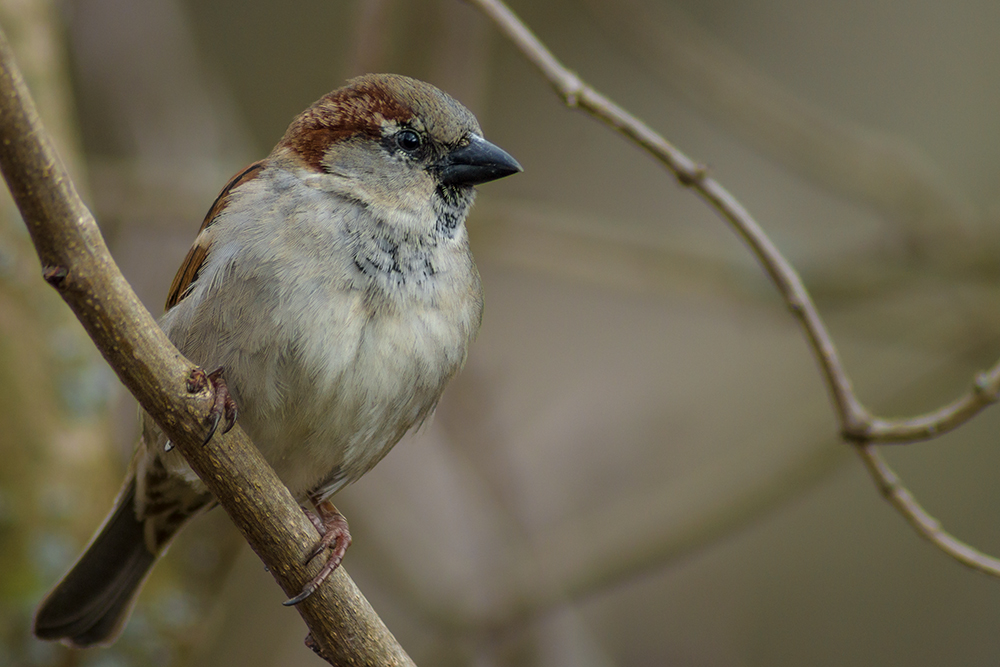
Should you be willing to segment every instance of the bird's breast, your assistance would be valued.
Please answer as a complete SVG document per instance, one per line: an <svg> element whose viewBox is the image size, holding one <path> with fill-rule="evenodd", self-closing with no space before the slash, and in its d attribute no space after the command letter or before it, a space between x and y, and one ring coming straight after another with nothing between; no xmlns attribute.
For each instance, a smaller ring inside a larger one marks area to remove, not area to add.
<svg viewBox="0 0 1000 667"><path fill-rule="evenodd" d="M368 471L407 430L423 421L434 408L448 380L458 371L478 330L482 307L480 284L464 232L449 239L422 236L367 218L365 208L330 202L309 191L297 203L278 200L268 218L255 218L235 204L217 224L216 240L192 292L163 318L164 330L189 358L207 368L223 367L240 409L239 422L296 496L320 488L338 488Z"/></svg>
<svg viewBox="0 0 1000 667"><path fill-rule="evenodd" d="M479 326L482 305L479 280L467 247L445 248L404 248L383 244L359 268L356 254L333 253L327 264L282 277L275 283L282 286L280 298L266 300L276 304L271 320L276 344L265 356L248 354L238 365L242 368L241 399L250 406L244 426L294 493L324 485L339 486L358 478L379 461L407 430L423 421L433 410L448 380L460 369Z"/></svg>
<svg viewBox="0 0 1000 667"><path fill-rule="evenodd" d="M288 330L281 356L273 361L272 381L266 386L247 383L246 398L262 407L251 411L246 427L286 483L296 494L325 485L333 490L360 477L378 462L407 430L421 423L433 410L448 380L460 369L479 320L475 302L426 305L373 309L364 293L352 292L336 295L327 302L315 299L310 317Z"/></svg>

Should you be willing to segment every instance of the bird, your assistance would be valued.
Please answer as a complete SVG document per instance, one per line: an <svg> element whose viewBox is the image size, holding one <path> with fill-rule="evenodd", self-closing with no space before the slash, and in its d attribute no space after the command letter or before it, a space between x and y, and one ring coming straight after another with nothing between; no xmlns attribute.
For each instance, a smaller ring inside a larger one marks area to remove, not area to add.
<svg viewBox="0 0 1000 667"><path fill-rule="evenodd" d="M209 436L222 419L226 430L238 421L322 535L312 555L330 554L322 570L289 605L303 600L340 562L351 540L347 524L330 499L339 490L363 476L411 429L419 426L432 413L448 381L461 369L482 321L482 285L470 248L465 222L479 185L523 170L512 156L485 138L475 115L455 99L428 83L396 74L367 74L322 97L294 119L271 153L234 176L216 198L170 287L160 326L181 353L208 373L217 394ZM148 414L141 413L141 437L114 506L79 559L40 604L32 625L36 637L79 647L109 645L120 635L147 575L182 527L217 502Z"/></svg>

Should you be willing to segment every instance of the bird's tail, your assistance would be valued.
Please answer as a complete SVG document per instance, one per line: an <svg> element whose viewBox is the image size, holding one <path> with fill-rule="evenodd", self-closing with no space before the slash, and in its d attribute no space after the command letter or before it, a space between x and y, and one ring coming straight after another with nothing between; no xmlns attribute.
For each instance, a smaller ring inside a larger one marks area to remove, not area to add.
<svg viewBox="0 0 1000 667"><path fill-rule="evenodd" d="M109 644L115 640L125 624L141 586L158 556L147 548L144 536L144 526L135 513L135 478L131 477L118 499L115 507L79 560L43 601L34 619L34 633L39 639L60 640L73 646L80 647Z"/></svg>

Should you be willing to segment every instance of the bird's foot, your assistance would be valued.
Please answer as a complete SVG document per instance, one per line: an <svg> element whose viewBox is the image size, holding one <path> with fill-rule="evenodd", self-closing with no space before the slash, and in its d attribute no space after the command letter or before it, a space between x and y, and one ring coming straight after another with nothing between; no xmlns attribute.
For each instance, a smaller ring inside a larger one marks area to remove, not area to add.
<svg viewBox="0 0 1000 667"><path fill-rule="evenodd" d="M318 515L303 507L304 512L316 528L321 537L316 547L308 556L306 562L310 562L325 551L330 549L330 554L326 563L316 576L306 584L301 592L283 603L286 606L292 606L299 603L309 597L326 578L340 565L352 539L346 519L329 500L314 502Z"/></svg>
<svg viewBox="0 0 1000 667"><path fill-rule="evenodd" d="M230 431L235 424L238 414L238 408L228 389L223 373L224 367L220 367L206 376L208 381L212 385L214 392L214 401L208 417L209 430L203 444L207 444L216 432L221 420L225 418L225 424L222 433L224 434Z"/></svg>

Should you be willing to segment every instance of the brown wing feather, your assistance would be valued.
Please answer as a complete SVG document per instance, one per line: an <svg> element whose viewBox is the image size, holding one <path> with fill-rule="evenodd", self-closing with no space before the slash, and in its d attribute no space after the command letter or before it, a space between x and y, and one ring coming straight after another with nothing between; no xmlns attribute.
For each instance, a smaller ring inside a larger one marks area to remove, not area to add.
<svg viewBox="0 0 1000 667"><path fill-rule="evenodd" d="M209 244L202 234L225 208L228 203L228 197L231 191L238 186L256 177L263 166L263 161L258 161L249 166L232 178L219 194L204 219L195 242L187 254L171 284L166 303L165 310L169 310L182 300L191 286L197 278L200 269L209 251Z"/></svg>

